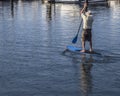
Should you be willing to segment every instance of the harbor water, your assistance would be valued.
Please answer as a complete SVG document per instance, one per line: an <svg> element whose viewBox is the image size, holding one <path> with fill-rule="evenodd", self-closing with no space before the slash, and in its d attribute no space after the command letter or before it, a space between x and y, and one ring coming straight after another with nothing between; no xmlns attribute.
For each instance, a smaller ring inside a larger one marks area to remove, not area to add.
<svg viewBox="0 0 120 96"><path fill-rule="evenodd" d="M80 30L79 36L76 44L72 44L72 40L75 36L78 30L81 19L79 12L82 6L80 6L77 4L49 4L41 0L16 0L13 2L8 1L0 1L0 96L120 96L120 34L120 0L111 1L106 5L102 6L96 5L92 6L92 5L89 6L89 10L92 10L94 18L93 26L92 30L93 48L98 54L83 54L70 52L65 50L67 45L72 45L81 47L81 35L82 27ZM86 49L89 49L89 43L86 43Z"/></svg>

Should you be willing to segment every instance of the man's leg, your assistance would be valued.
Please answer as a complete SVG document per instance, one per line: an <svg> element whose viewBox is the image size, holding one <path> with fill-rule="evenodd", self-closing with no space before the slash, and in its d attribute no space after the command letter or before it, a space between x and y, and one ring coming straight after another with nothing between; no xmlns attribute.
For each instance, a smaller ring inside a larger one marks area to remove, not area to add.
<svg viewBox="0 0 120 96"><path fill-rule="evenodd" d="M93 51L92 46L92 34L90 29L89 32L89 40L90 50L88 51L92 52Z"/></svg>
<svg viewBox="0 0 120 96"><path fill-rule="evenodd" d="M92 52L93 51L92 46L92 38L89 43L90 45L90 50L88 51Z"/></svg>
<svg viewBox="0 0 120 96"><path fill-rule="evenodd" d="M82 48L81 52L85 52L85 38L86 40L85 35L86 30L83 29L82 34L81 42L82 44Z"/></svg>
<svg viewBox="0 0 120 96"><path fill-rule="evenodd" d="M86 41L82 40L82 48L81 52L85 52L85 42Z"/></svg>

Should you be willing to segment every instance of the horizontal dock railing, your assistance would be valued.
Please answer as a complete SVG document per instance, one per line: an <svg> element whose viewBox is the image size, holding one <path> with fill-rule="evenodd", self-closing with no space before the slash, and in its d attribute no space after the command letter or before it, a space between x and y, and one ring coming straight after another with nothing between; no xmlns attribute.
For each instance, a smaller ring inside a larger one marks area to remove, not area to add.
<svg viewBox="0 0 120 96"><path fill-rule="evenodd" d="M81 4L85 1L81 0L83 1L80 0L76 1L71 0L73 1L69 0L70 1L66 0L67 1L63 0L65 1L61 0L48 0L49 3L57 3L70 4ZM90 0L89 3L90 4L106 4L107 2L107 0Z"/></svg>

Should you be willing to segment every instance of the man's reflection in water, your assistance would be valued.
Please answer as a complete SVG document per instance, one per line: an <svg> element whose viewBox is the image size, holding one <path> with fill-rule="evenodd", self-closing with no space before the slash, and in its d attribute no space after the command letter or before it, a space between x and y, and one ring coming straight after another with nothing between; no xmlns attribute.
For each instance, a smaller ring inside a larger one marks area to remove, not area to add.
<svg viewBox="0 0 120 96"><path fill-rule="evenodd" d="M91 72L93 65L92 63L94 60L92 55L81 54L79 60L77 60L79 59L75 56L72 55L74 54L70 54L70 56L68 56L73 58L74 66L75 70L76 70L78 71L76 72L78 77L79 71L80 70L80 86L82 94L82 95L79 96L89 96L89 95L92 91L92 79ZM76 63L80 62L78 61L81 60L80 67L79 65L80 69L78 69L78 65L77 67ZM66 57L67 56L66 53L68 51L64 51L63 53Z"/></svg>
<svg viewBox="0 0 120 96"><path fill-rule="evenodd" d="M91 92L92 88L92 80L91 71L93 64L92 66L93 59L91 54L88 59L88 56L87 59L85 54L82 54L82 60L81 58L82 64L80 64L81 66L80 65L81 71L81 82L80 80L81 84L80 82L81 86L81 90L83 94L83 96L89 96L87 95Z"/></svg>

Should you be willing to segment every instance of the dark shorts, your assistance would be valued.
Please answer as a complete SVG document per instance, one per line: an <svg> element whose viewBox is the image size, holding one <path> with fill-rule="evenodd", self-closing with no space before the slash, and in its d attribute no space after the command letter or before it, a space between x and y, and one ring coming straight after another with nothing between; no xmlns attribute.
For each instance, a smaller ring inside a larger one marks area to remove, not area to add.
<svg viewBox="0 0 120 96"><path fill-rule="evenodd" d="M82 41L91 41L92 36L91 31L91 29L83 29L82 34Z"/></svg>

